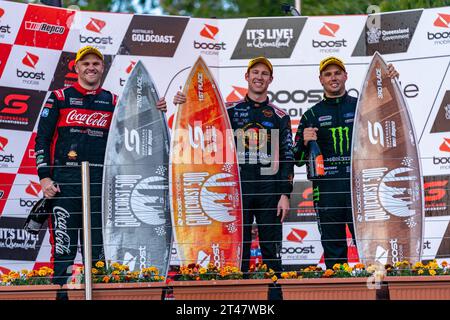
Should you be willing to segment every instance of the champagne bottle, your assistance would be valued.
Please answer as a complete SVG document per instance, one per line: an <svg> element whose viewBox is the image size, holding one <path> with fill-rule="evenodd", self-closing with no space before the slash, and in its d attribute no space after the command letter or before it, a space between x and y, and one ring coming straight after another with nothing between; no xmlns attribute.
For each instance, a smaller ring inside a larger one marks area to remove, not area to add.
<svg viewBox="0 0 450 320"><path fill-rule="evenodd" d="M27 218L24 224L23 228L28 232L35 235L39 233L43 227L44 223L48 219L50 210L49 206L49 202L46 198L42 198L34 205Z"/></svg>
<svg viewBox="0 0 450 320"><path fill-rule="evenodd" d="M318 144L316 140L312 140L308 142L309 153L308 154L308 164L309 162L308 171L308 176L311 178L317 178L317 177L325 175L324 166L324 162L322 153Z"/></svg>

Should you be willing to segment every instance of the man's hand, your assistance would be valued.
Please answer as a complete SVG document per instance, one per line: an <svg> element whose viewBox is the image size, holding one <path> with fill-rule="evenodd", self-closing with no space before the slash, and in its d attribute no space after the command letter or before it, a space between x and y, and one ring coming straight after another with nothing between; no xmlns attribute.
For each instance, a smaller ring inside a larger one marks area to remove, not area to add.
<svg viewBox="0 0 450 320"><path fill-rule="evenodd" d="M288 213L289 207L289 199L285 194L281 195L280 199L278 203L277 210L277 216L280 216L281 213L281 217L280 221L283 222Z"/></svg>
<svg viewBox="0 0 450 320"><path fill-rule="evenodd" d="M173 103L176 105L185 103L186 101L186 97L184 93L180 91L178 91L174 97Z"/></svg>
<svg viewBox="0 0 450 320"><path fill-rule="evenodd" d="M59 186L55 186L54 183L54 181L50 178L44 178L40 180L40 185L41 185L44 196L44 197L49 199L55 196L56 194L56 192L60 192L60 190Z"/></svg>
<svg viewBox="0 0 450 320"><path fill-rule="evenodd" d="M397 80L399 78L399 74L398 72L390 62L388 65L388 76L392 79L394 79L396 76Z"/></svg>
<svg viewBox="0 0 450 320"><path fill-rule="evenodd" d="M167 105L164 97L163 97L158 100L156 105L157 109L163 112L167 112Z"/></svg>
<svg viewBox="0 0 450 320"><path fill-rule="evenodd" d="M308 127L303 130L303 135L304 145L307 146L308 142L312 140L317 140L317 134L318 128L316 128Z"/></svg>

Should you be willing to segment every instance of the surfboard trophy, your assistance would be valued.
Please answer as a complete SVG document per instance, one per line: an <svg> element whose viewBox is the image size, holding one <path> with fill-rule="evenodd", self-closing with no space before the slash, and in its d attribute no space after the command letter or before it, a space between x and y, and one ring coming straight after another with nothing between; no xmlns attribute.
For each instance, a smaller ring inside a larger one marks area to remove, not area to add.
<svg viewBox="0 0 450 320"><path fill-rule="evenodd" d="M390 79L387 75L387 64L377 51L373 57L361 90L356 110L353 134L351 174L353 219L356 240L360 261L366 265L393 265L397 262L407 260L413 264L421 260L424 228L424 199L421 166L417 140L407 105L397 79Z"/></svg>
<svg viewBox="0 0 450 320"><path fill-rule="evenodd" d="M181 265L197 263L205 268L212 262L216 267L233 266L240 268L242 253L243 230L242 223L242 204L239 171L234 141L234 137L225 106L217 85L203 59L200 56L193 66L183 89L187 102L177 107L172 134L172 140L170 164L170 181L172 222L174 230L174 238L178 248L178 253Z"/></svg>
<svg viewBox="0 0 450 320"><path fill-rule="evenodd" d="M170 214L168 172L170 137L164 113L155 108L159 98L154 81L140 60L135 66L127 81L114 113L106 150L103 183L103 235L106 261L117 262L129 266L130 272L153 266L157 267L163 276L167 276L170 260L172 237L172 231Z"/></svg>

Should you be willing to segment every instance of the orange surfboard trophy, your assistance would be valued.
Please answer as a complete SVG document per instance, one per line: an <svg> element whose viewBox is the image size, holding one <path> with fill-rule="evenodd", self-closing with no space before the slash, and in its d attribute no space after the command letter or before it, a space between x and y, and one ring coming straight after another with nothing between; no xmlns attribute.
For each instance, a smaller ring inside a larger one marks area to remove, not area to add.
<svg viewBox="0 0 450 320"><path fill-rule="evenodd" d="M238 165L234 137L225 106L217 85L203 59L199 57L188 76L184 89L187 102L178 106L173 127L170 164L171 210L175 241L178 247L178 253L181 265L197 263L205 268L211 262L217 267L230 266L240 268L242 253L243 230L242 223L242 199Z"/></svg>

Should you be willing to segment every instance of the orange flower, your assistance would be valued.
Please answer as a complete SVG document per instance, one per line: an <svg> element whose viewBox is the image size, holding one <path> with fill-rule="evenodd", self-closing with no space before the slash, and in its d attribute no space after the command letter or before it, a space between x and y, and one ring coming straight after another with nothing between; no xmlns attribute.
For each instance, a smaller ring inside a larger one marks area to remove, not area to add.
<svg viewBox="0 0 450 320"><path fill-rule="evenodd" d="M334 275L334 271L330 269L328 269L324 272L323 277L328 278Z"/></svg>

